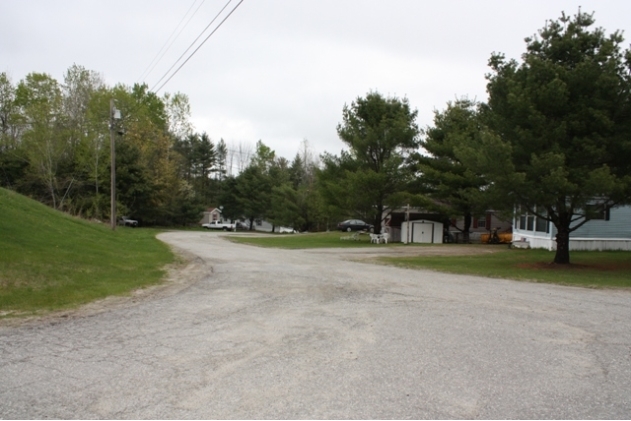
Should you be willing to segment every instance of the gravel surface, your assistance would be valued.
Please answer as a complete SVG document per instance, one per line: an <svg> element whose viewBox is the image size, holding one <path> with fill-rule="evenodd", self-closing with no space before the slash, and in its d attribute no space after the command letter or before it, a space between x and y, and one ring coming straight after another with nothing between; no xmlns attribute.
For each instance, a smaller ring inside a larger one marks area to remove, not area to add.
<svg viewBox="0 0 631 421"><path fill-rule="evenodd" d="M189 266L158 292L94 304L80 311L0 328L0 418L77 418L280 419L427 418L628 419L631 415L631 292L620 290L595 290L403 269L351 261L367 252L355 250L275 250L230 243L218 233L174 232L160 234L160 239L196 257Z"/></svg>

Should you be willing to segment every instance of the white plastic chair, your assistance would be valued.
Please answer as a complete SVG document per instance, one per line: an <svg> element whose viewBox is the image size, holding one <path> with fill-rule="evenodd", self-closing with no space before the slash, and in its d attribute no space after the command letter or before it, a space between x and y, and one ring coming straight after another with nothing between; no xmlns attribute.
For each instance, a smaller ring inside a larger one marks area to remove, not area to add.
<svg viewBox="0 0 631 421"><path fill-rule="evenodd" d="M372 234L371 232L370 237L370 242L373 243L378 244L380 240L380 236L377 234Z"/></svg>
<svg viewBox="0 0 631 421"><path fill-rule="evenodd" d="M389 235L388 233L383 233L381 236L381 238L386 245L388 243Z"/></svg>

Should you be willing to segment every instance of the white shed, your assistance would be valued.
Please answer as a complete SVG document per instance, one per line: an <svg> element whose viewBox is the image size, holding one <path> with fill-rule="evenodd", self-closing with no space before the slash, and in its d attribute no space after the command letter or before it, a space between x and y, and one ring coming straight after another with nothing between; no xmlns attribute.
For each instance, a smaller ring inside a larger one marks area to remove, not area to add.
<svg viewBox="0 0 631 421"><path fill-rule="evenodd" d="M407 221L402 223L401 228L401 241L404 243L443 243L443 223L429 220L416 220L414 221ZM410 227L408 235L408 226Z"/></svg>

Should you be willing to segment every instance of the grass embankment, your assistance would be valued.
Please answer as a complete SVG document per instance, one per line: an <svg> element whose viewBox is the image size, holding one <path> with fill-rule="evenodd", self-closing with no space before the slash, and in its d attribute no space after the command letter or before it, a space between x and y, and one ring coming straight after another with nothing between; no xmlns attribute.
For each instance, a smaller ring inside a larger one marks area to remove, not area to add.
<svg viewBox="0 0 631 421"><path fill-rule="evenodd" d="M358 241L348 239L344 240L340 238L349 236L353 234L337 231L335 232L312 233L296 234L272 235L261 237L239 236L228 236L230 240L238 243L254 245L264 247L291 249L328 248L377 247L394 246L402 244L371 244L370 239L368 234L360 234Z"/></svg>
<svg viewBox="0 0 631 421"><path fill-rule="evenodd" d="M494 251L493 253L454 255L453 248L464 246L447 244L441 245L431 244L445 249L445 256L427 256L422 253L423 245L403 245L399 243L384 245L370 244L368 235L360 235L360 241L339 240L347 233L332 232L326 233L301 234L259 237L237 236L230 237L231 241L258 246L291 249L365 247L389 247L394 246L411 247L419 247L419 255L410 257L380 257L375 259L379 262L409 268L427 269L451 273L476 275L488 277L512 279L588 287L608 287L627 288L631 287L631 252L571 252L572 264L568 266L551 264L554 256L552 252L541 250L508 250L503 246L482 244L465 246L467 248L481 248Z"/></svg>
<svg viewBox="0 0 631 421"><path fill-rule="evenodd" d="M167 246L155 238L157 230L120 228L113 232L106 225L87 222L53 210L37 202L7 190L0 188L0 317L34 314L43 311L72 308L82 304L112 295L125 295L133 290L160 282L164 274L163 266L174 260L174 256Z"/></svg>

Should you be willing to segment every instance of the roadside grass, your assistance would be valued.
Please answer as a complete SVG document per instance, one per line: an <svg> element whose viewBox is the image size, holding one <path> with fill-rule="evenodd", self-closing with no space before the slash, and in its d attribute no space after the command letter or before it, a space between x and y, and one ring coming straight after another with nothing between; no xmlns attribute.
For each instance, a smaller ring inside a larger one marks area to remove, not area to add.
<svg viewBox="0 0 631 421"><path fill-rule="evenodd" d="M370 239L368 234L361 234L358 241L350 240L341 240L341 237L345 237L350 235L349 233L337 231L330 232L291 234L272 234L258 237L243 235L226 236L229 240L238 243L274 248L293 249L326 248L343 248L366 247L389 247L403 245L400 243L378 244L371 244Z"/></svg>
<svg viewBox="0 0 631 421"><path fill-rule="evenodd" d="M164 266L174 261L175 257L166 245L155 238L159 230L119 227L113 233L107 225L88 222L51 209L35 201L0 187L0 317L30 315L48 311L71 308L112 295L125 295L136 289L159 283L164 275Z"/></svg>
<svg viewBox="0 0 631 421"><path fill-rule="evenodd" d="M572 264L568 266L552 264L553 253L545 250L518 250L501 250L493 253L463 256L426 256L404 257L381 257L377 260L384 263L402 267L418 269L427 269L450 273L476 275L495 278L501 278L597 288L607 287L612 288L631 288L631 252L617 251L598 252L594 251L571 251L571 260ZM481 244L480 247L492 247Z"/></svg>

